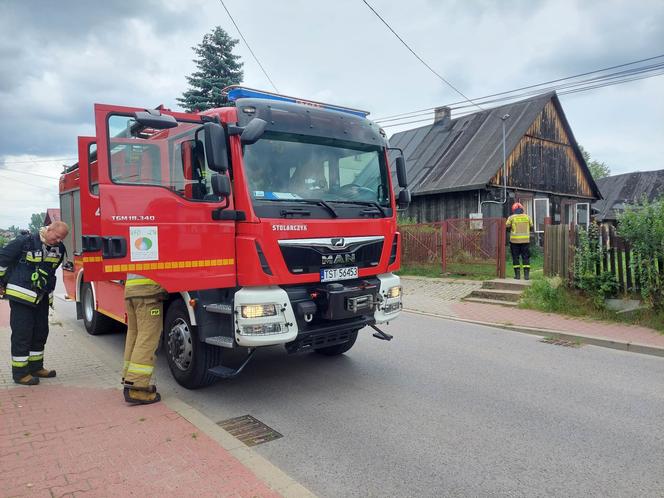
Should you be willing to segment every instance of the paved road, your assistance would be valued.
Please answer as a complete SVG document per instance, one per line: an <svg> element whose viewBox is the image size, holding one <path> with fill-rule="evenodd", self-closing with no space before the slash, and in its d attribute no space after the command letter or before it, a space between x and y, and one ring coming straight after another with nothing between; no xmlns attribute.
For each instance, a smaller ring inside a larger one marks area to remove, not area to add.
<svg viewBox="0 0 664 498"><path fill-rule="evenodd" d="M176 395L216 421L250 413L285 436L255 448L258 452L311 490L322 497L385 496L664 496L664 359L594 347L569 348L541 343L538 337L407 313L387 329L396 336L392 343L377 341L365 330L347 356L329 358L311 354L288 357L280 347L261 351L239 378L196 391L181 389L171 378L162 355L158 365L158 384L163 395ZM111 358L121 359L123 334L90 338L74 317L72 304L58 302L62 323L84 339L94 341Z"/></svg>

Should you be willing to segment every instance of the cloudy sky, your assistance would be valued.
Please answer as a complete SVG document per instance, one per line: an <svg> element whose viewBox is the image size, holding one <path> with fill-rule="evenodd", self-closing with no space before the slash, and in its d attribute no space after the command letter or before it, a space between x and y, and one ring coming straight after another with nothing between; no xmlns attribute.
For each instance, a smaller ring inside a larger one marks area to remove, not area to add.
<svg viewBox="0 0 664 498"><path fill-rule="evenodd" d="M102 2L59 0L1 0L0 5L0 180L4 188L0 203L0 229L10 225L27 226L31 213L58 206L57 179L63 164L76 162L76 136L94 134L92 106L95 102L155 108L160 103L179 110L176 99L187 88L185 77L194 70L192 48L218 24L235 38L239 36L219 0L106 0ZM406 2L368 0L374 8L431 67L472 98L657 55L664 54L664 3L660 0L577 0L410 0ZM374 118L447 104L460 98L408 52L361 0L252 0L223 0L254 51L281 93L369 110ZM664 75L631 83L560 97L577 140L598 160L606 162L614 173L664 168ZM246 86L272 89L243 42L235 49L244 62ZM390 135L407 127L388 128Z"/></svg>

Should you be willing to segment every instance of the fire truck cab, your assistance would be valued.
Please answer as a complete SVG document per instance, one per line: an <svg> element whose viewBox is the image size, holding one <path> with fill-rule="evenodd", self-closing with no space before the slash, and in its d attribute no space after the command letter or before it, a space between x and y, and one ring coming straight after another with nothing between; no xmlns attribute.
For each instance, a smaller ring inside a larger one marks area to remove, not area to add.
<svg viewBox="0 0 664 498"><path fill-rule="evenodd" d="M400 240L396 222L397 207L405 208L409 201L403 156L396 150L394 165L401 191L396 196L391 177L387 142L383 132L359 110L308 101L236 86L224 89L231 106L195 113L187 113L95 104L96 137L78 137L79 163L65 169L60 181L61 216L72 228L66 243L68 258L62 268L66 289L91 335L112 331L116 323L126 323L123 294L126 273L136 273L156 281L170 293L165 306L163 345L173 377L184 387L195 388L238 375L260 346L284 345L289 353L312 350L325 355L339 355L352 348L359 330L369 325L378 339L392 339L376 326L397 318L401 309L401 280L393 273L400 267ZM230 348L243 351L242 358L232 367L222 353Z"/></svg>

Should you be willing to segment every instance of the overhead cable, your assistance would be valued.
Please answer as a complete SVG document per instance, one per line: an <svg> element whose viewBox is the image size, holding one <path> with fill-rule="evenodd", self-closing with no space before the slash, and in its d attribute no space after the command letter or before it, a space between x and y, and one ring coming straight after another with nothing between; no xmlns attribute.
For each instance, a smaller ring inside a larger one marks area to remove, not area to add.
<svg viewBox="0 0 664 498"><path fill-rule="evenodd" d="M483 110L481 106L477 104L470 99L445 78L437 72L416 53L374 8L369 4L367 0L362 0L367 6L385 25L397 38L425 67L447 85L460 95L467 101L471 103L480 109Z"/></svg>
<svg viewBox="0 0 664 498"><path fill-rule="evenodd" d="M654 60L664 58L664 53L656 56L646 58L608 67L591 71L581 73L536 84L526 86L510 90L487 95L473 99L475 100L481 100L489 98L513 93L559 82L593 74L600 73L624 67ZM435 110L437 106L391 115L376 119L375 121L383 121L391 118L400 117L422 112ZM449 106L462 104L466 101L458 101L447 105Z"/></svg>
<svg viewBox="0 0 664 498"><path fill-rule="evenodd" d="M244 42L257 63L270 83L273 87L278 94L279 91L274 83L260 62L248 43L237 24L230 13L223 0L219 0L237 30L240 36Z"/></svg>

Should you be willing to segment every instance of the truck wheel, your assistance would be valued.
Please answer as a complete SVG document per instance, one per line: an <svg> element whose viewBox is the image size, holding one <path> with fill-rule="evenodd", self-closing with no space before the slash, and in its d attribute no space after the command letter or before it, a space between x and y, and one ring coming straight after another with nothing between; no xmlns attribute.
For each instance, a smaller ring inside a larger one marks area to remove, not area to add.
<svg viewBox="0 0 664 498"><path fill-rule="evenodd" d="M347 342L331 346L320 348L315 349L315 352L323 355L330 356L334 356L342 354L348 351L352 348L356 341L358 333L358 330L355 330L350 333L350 338Z"/></svg>
<svg viewBox="0 0 664 498"><path fill-rule="evenodd" d="M83 320L86 331L91 335L98 335L111 332L115 326L115 320L112 319L96 311L94 297L91 284L89 283L83 283L81 294L81 304L83 312Z"/></svg>
<svg viewBox="0 0 664 498"><path fill-rule="evenodd" d="M222 349L199 341L196 327L191 325L188 313L184 303L179 300L170 305L166 314L164 329L164 344L169 367L174 378L183 388L194 389L215 383L219 378L207 372L209 368L217 366L221 363Z"/></svg>

